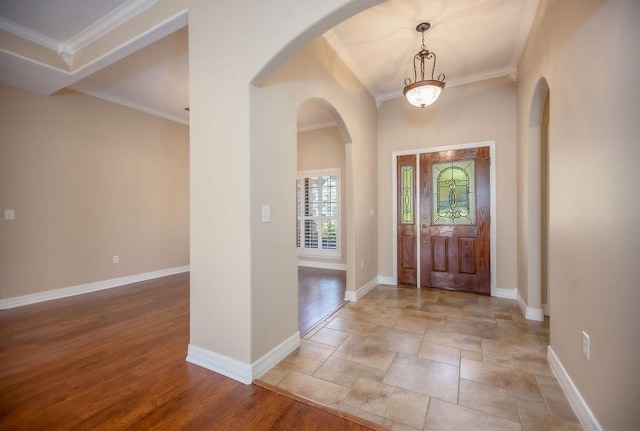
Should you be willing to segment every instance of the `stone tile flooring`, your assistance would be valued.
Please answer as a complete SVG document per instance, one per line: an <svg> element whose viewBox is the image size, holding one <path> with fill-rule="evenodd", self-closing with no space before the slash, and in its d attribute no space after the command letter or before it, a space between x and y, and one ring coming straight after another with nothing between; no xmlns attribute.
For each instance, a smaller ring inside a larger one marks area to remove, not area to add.
<svg viewBox="0 0 640 431"><path fill-rule="evenodd" d="M393 430L582 430L546 360L546 350L549 339L549 322L535 322L524 320L516 301L457 292L380 285L356 303L349 303L304 335L300 347L260 379L285 391L366 419Z"/></svg>

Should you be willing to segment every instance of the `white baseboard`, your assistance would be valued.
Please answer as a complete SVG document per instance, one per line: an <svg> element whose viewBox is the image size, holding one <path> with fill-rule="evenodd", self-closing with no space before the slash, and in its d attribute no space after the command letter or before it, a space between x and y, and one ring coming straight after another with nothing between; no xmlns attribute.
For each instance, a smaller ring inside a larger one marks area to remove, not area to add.
<svg viewBox="0 0 640 431"><path fill-rule="evenodd" d="M245 384L251 384L252 380L252 369L251 365L242 362L199 347L189 343L186 361L195 364Z"/></svg>
<svg viewBox="0 0 640 431"><path fill-rule="evenodd" d="M259 378L292 352L299 347L301 342L300 333L296 331L296 333L272 350L252 364L252 374L254 379Z"/></svg>
<svg viewBox="0 0 640 431"><path fill-rule="evenodd" d="M342 270L346 272L347 268L346 264L331 262L312 261L298 260L298 266L316 268L336 270Z"/></svg>
<svg viewBox="0 0 640 431"><path fill-rule="evenodd" d="M378 278L378 284L391 285L397 285L397 280L390 276L383 276L379 275Z"/></svg>
<svg viewBox="0 0 640 431"><path fill-rule="evenodd" d="M517 299L517 289L510 289L496 288L494 292L492 292L492 296L495 297L509 299Z"/></svg>
<svg viewBox="0 0 640 431"><path fill-rule="evenodd" d="M542 308L536 308L528 307L518 292L517 297L518 303L522 312L526 319L530 320L539 321L544 321L544 313Z"/></svg>
<svg viewBox="0 0 640 431"><path fill-rule="evenodd" d="M68 287L10 298L0 300L0 309L7 309L41 302L73 296L97 291L162 277L190 271L189 265L171 268L128 276Z"/></svg>
<svg viewBox="0 0 640 431"><path fill-rule="evenodd" d="M357 301L378 285L378 276L368 282L364 285L355 291L345 291L345 301L353 302Z"/></svg>
<svg viewBox="0 0 640 431"><path fill-rule="evenodd" d="M558 381L582 426L587 431L603 431L602 427L580 393L552 348L548 346L547 358L549 365Z"/></svg>
<svg viewBox="0 0 640 431"><path fill-rule="evenodd" d="M550 304L542 304L543 312L545 316L550 316Z"/></svg>
<svg viewBox="0 0 640 431"><path fill-rule="evenodd" d="M296 349L300 346L300 333L297 332L251 365L199 347L191 344L188 345L187 361L245 384L251 384L253 380L260 377Z"/></svg>

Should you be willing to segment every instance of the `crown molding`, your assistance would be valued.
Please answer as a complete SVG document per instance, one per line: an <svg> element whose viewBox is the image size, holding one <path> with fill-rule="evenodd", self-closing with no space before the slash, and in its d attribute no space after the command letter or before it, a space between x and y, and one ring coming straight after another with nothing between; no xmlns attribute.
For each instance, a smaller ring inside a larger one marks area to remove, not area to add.
<svg viewBox="0 0 640 431"><path fill-rule="evenodd" d="M43 95L49 95L82 79L97 71L162 38L187 25L188 21L188 10L184 9L167 19L117 47L90 61L86 64L72 71L55 67L4 49L0 47L0 65L2 65L2 74L0 74L0 83L20 88Z"/></svg>
<svg viewBox="0 0 640 431"><path fill-rule="evenodd" d="M373 97L375 98L376 92L372 84L362 77L366 76L351 55L333 29L330 29L322 35L325 40L342 60L356 77Z"/></svg>
<svg viewBox="0 0 640 431"><path fill-rule="evenodd" d="M524 8L525 9L523 14L518 33L516 37L516 42L514 52L511 63L511 66L515 69L517 69L520 59L524 49L539 6L539 0L526 0L526 4Z"/></svg>
<svg viewBox="0 0 640 431"><path fill-rule="evenodd" d="M512 66L508 66L500 68L481 72L456 78L455 77L446 82L446 87L453 87L472 83L502 77L508 77L513 80L516 72L516 69Z"/></svg>
<svg viewBox="0 0 640 431"><path fill-rule="evenodd" d="M74 54L112 31L116 28L155 4L159 0L130 0L103 17L99 20L82 30L64 43L67 52Z"/></svg>
<svg viewBox="0 0 640 431"><path fill-rule="evenodd" d="M517 70L511 66L506 66L506 67L490 70L455 78L447 79L445 88L449 88L496 78L503 77L508 77L515 82ZM398 98L403 96L402 90L400 88L399 90L381 94L376 97L376 102L380 103L386 100Z"/></svg>
<svg viewBox="0 0 640 431"><path fill-rule="evenodd" d="M156 110L145 105L137 103L102 93L93 91L86 90L76 85L72 85L67 88L70 88L81 93L123 106L155 116L189 126L189 121L172 114L167 113L162 111Z"/></svg>
<svg viewBox="0 0 640 431"><path fill-rule="evenodd" d="M59 53L62 51L63 43L59 41L49 37L2 17L0 17L0 29L26 40Z"/></svg>
<svg viewBox="0 0 640 431"><path fill-rule="evenodd" d="M117 8L94 23L84 29L65 42L54 39L2 17L0 17L0 29L4 30L16 36L54 51L62 56L67 65L72 66L75 54L79 51L112 31L116 28L155 4L159 0L130 0Z"/></svg>

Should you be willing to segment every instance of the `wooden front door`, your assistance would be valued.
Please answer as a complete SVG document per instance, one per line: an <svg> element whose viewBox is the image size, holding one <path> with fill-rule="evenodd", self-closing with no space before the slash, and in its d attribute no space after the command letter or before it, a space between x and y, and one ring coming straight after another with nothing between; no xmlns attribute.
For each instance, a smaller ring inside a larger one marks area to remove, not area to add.
<svg viewBox="0 0 640 431"><path fill-rule="evenodd" d="M490 294L490 181L489 176L490 164L488 147L420 154L420 285L424 287L433 287L486 294Z"/></svg>
<svg viewBox="0 0 640 431"><path fill-rule="evenodd" d="M417 160L417 155L397 156L397 254L398 283L416 285L417 281L417 263L416 208Z"/></svg>

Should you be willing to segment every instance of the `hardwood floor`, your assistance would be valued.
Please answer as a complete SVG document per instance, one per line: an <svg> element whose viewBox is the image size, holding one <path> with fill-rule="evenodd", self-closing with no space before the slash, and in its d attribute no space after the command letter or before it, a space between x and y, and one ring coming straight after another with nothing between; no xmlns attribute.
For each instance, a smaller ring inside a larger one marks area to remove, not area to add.
<svg viewBox="0 0 640 431"><path fill-rule="evenodd" d="M253 385L245 385L185 361L189 332L189 280L188 273L103 291L0 311L0 430L96 430L100 429L280 430L364 430L369 428L275 392Z"/></svg>
<svg viewBox="0 0 640 431"><path fill-rule="evenodd" d="M298 307L299 313L298 324L300 333L304 334L338 309L345 304L344 298L346 283L346 272L342 271L304 267L298 267Z"/></svg>

